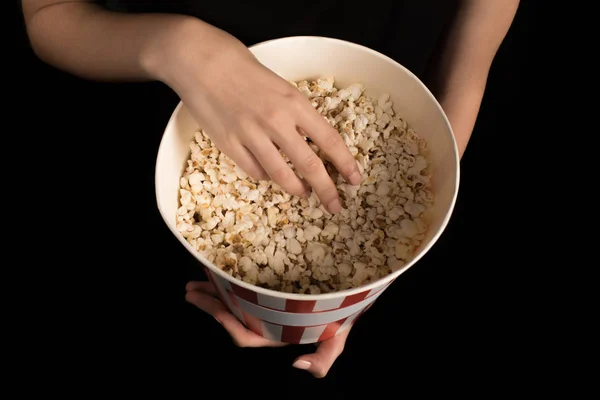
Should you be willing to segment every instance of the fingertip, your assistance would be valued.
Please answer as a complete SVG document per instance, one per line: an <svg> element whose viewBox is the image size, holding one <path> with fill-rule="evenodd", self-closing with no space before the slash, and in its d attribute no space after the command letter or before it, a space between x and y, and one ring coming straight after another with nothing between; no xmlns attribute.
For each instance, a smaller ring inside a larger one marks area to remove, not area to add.
<svg viewBox="0 0 600 400"><path fill-rule="evenodd" d="M306 359L297 359L291 366L297 369L306 371L312 375L317 378L324 378L327 374L328 371L323 371L323 369L318 367L319 366Z"/></svg>
<svg viewBox="0 0 600 400"><path fill-rule="evenodd" d="M338 198L335 198L328 203L326 207L328 211L332 214L335 214L341 211L341 204Z"/></svg>
<svg viewBox="0 0 600 400"><path fill-rule="evenodd" d="M360 184L362 180L361 174L357 171L353 171L348 177L348 181L350 184L355 186Z"/></svg>
<svg viewBox="0 0 600 400"><path fill-rule="evenodd" d="M201 308L198 301L198 294L194 291L187 291L184 298L185 298L185 301L199 308Z"/></svg>
<svg viewBox="0 0 600 400"><path fill-rule="evenodd" d="M326 377L327 373L328 372L312 371L309 370L315 378L317 378L321 379Z"/></svg>
<svg viewBox="0 0 600 400"><path fill-rule="evenodd" d="M229 312L225 310L218 310L214 312L213 316L217 322L221 325L229 325L229 321L227 319Z"/></svg>
<svg viewBox="0 0 600 400"><path fill-rule="evenodd" d="M312 366L311 362L305 360L299 359L298 359L291 365L295 368L302 370L308 370Z"/></svg>

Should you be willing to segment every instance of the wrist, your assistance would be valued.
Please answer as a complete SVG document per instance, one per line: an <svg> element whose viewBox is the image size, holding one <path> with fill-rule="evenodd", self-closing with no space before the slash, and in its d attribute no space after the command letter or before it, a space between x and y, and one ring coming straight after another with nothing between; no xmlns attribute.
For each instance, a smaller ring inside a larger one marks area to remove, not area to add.
<svg viewBox="0 0 600 400"><path fill-rule="evenodd" d="M195 18L184 16L178 16L166 24L159 34L153 39L141 58L142 67L151 79L163 82L176 91L190 85L190 79L195 80L204 75L217 58L221 58L228 53L227 49L236 49L240 47L247 50L243 44L228 34Z"/></svg>
<svg viewBox="0 0 600 400"><path fill-rule="evenodd" d="M149 79L165 82L175 73L175 67L185 50L183 49L186 41L186 37L190 37L195 20L182 16L169 16L162 21L159 28L149 37L146 44L140 53L140 66Z"/></svg>

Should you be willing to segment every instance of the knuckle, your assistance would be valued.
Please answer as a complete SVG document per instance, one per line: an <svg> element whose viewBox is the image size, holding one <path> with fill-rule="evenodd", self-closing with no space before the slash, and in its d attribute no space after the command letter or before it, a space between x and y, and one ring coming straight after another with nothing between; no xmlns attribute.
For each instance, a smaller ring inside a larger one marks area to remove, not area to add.
<svg viewBox="0 0 600 400"><path fill-rule="evenodd" d="M328 203L332 200L338 197L338 194L336 188L332 185L328 185L328 187L320 191L317 195L323 204L324 203Z"/></svg>
<svg viewBox="0 0 600 400"><path fill-rule="evenodd" d="M285 108L276 106L268 109L263 113L263 119L266 126L279 130L283 129L284 127L288 125L287 123L290 119L289 114Z"/></svg>
<svg viewBox="0 0 600 400"><path fill-rule="evenodd" d="M261 123L261 119L247 117L245 120L236 127L237 129L231 131L227 136L232 140L232 144L239 145L247 145L257 138L261 138L265 136L264 127Z"/></svg>
<svg viewBox="0 0 600 400"><path fill-rule="evenodd" d="M285 184L286 183L292 178L293 173L291 169L287 167L283 167L276 170L269 174L273 180L279 183L280 182Z"/></svg>
<svg viewBox="0 0 600 400"><path fill-rule="evenodd" d="M342 175L348 175L357 170L356 160L352 157L349 157L342 162L338 170Z"/></svg>
<svg viewBox="0 0 600 400"><path fill-rule="evenodd" d="M327 129L323 141L323 145L326 149L330 149L334 148L338 146L342 143L341 139L338 133L333 129Z"/></svg>
<svg viewBox="0 0 600 400"><path fill-rule="evenodd" d="M299 195L303 193L304 189L299 181L299 178L295 174L290 168L285 167L278 170L271 174L271 178L286 191L290 194L295 195Z"/></svg>
<svg viewBox="0 0 600 400"><path fill-rule="evenodd" d="M288 94L287 99L288 102L293 109L297 111L305 110L307 106L310 106L309 100L298 91L299 90L294 89L293 91Z"/></svg>
<svg viewBox="0 0 600 400"><path fill-rule="evenodd" d="M185 299L188 303L193 304L194 304L193 301L193 296L191 292L187 292L185 295Z"/></svg>
<svg viewBox="0 0 600 400"><path fill-rule="evenodd" d="M217 135L209 136L215 145L218 146L221 151L230 157L234 155L230 149L234 148L239 141L238 134L233 131L227 131L222 134L217 136Z"/></svg>
<svg viewBox="0 0 600 400"><path fill-rule="evenodd" d="M257 129L258 125L257 126L258 121L257 121L255 116L248 113L237 116L237 124L228 132L230 133L226 136L237 137L243 132L253 131Z"/></svg>
<svg viewBox="0 0 600 400"><path fill-rule="evenodd" d="M320 171L324 168L324 164L317 154L311 151L311 154L305 158L302 164L302 169L305 174L312 174L316 173Z"/></svg>

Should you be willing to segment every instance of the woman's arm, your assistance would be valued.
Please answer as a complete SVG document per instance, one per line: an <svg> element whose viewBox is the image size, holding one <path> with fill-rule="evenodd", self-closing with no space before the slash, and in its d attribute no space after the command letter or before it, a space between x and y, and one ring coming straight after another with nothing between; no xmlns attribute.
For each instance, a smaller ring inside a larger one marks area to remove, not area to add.
<svg viewBox="0 0 600 400"><path fill-rule="evenodd" d="M215 145L249 175L257 179L272 179L291 195L308 196L313 190L330 213L338 213L341 208L338 192L322 161L298 133L299 128L323 151L350 184L360 184L361 176L354 158L336 130L315 111L307 97L283 79L263 66L240 41L223 31L192 17L166 14L123 14L109 11L88 0L23 0L23 11L29 37L35 53L48 64L81 77L98 80L157 80L166 84L176 92L199 124L210 136ZM280 151L284 152L304 179L300 179L282 157Z"/></svg>
<svg viewBox="0 0 600 400"><path fill-rule="evenodd" d="M97 80L165 80L175 59L186 56L185 45L193 42L195 58L200 54L204 62L220 47L220 42L226 40L231 44L232 37L217 29L197 19L181 15L155 14L133 15L109 11L89 0L22 0L22 6L28 35L33 49L38 57L48 64L82 78ZM198 69L204 63L196 63Z"/></svg>
<svg viewBox="0 0 600 400"><path fill-rule="evenodd" d="M505 37L514 18L520 0L463 0L447 36L431 77L432 89L446 113L453 129L461 158L466 148L476 121L486 85L489 70L498 49Z"/></svg>

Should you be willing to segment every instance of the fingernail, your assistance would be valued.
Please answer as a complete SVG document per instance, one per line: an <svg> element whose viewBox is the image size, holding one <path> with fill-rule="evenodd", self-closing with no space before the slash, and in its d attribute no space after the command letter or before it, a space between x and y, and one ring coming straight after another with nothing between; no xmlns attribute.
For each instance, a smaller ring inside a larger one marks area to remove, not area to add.
<svg viewBox="0 0 600 400"><path fill-rule="evenodd" d="M220 324L222 324L220 320L216 317L213 318Z"/></svg>
<svg viewBox="0 0 600 400"><path fill-rule="evenodd" d="M355 171L348 177L349 183L352 185L358 185L360 184L362 179L360 173L356 171Z"/></svg>
<svg viewBox="0 0 600 400"><path fill-rule="evenodd" d="M341 205L339 201L339 199L335 199L328 203L327 208L329 212L333 214L338 213L341 209Z"/></svg>
<svg viewBox="0 0 600 400"><path fill-rule="evenodd" d="M292 366L295 368L303 370L306 370L310 368L311 367L311 363L307 361L302 360L298 360L294 362Z"/></svg>

